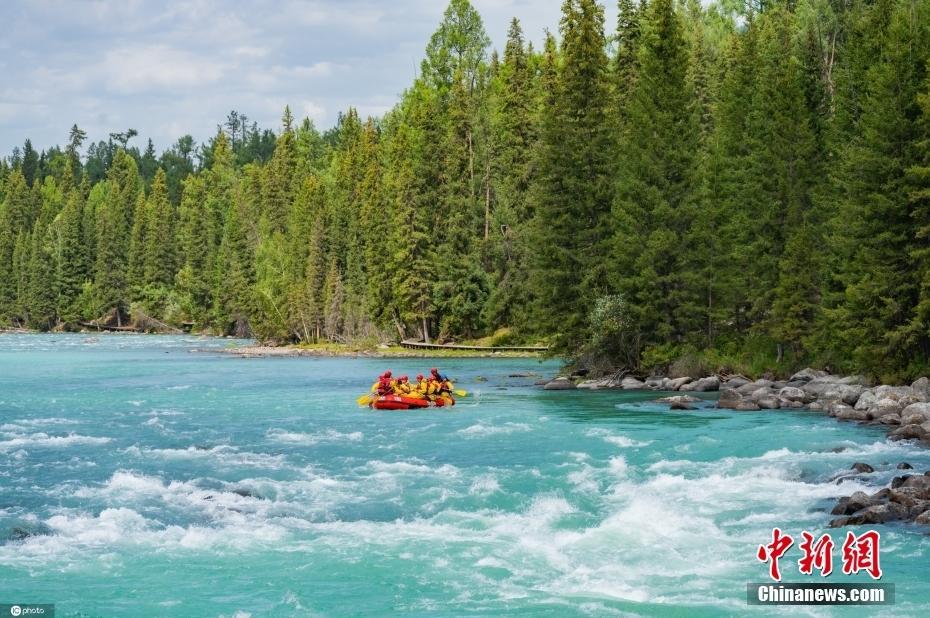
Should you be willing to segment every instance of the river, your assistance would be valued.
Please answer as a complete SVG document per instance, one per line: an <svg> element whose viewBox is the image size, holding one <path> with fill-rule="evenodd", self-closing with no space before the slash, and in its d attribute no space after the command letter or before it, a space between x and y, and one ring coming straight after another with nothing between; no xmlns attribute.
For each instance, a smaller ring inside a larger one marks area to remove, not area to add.
<svg viewBox="0 0 930 618"><path fill-rule="evenodd" d="M383 368L412 375L430 368L428 359L244 358L193 349L226 347L231 341L162 336L0 335L0 602L56 603L57 616L205 616L406 615L658 616L783 615L925 615L930 607L930 539L923 528L902 525L881 527L883 582L896 584L896 605L877 609L747 608L745 583L766 581L767 567L756 559L756 546L770 541L773 525L799 538L801 530L824 533L835 497L860 489L872 492L896 474L895 465L905 460L921 470L930 467L930 453L914 445L887 442L882 431L803 411L734 412L713 409L711 401L695 412L673 412L642 392L546 392L532 386L535 377L507 377L527 371L551 375L559 365L523 359L433 360L471 394L450 411L374 412L354 404ZM858 460L872 464L878 472L836 483L833 479ZM797 571L797 552L781 560L786 581L818 581ZM837 568L830 582L870 581L867 575L845 576Z"/></svg>

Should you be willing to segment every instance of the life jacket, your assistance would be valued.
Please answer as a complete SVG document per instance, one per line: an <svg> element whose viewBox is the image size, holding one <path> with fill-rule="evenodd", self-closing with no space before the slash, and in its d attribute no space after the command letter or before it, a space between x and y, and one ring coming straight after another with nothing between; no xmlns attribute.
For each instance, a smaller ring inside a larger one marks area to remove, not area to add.
<svg viewBox="0 0 930 618"><path fill-rule="evenodd" d="M407 382L402 382L398 381L396 386L396 390L398 394L405 395L410 394L411 390L411 385Z"/></svg>
<svg viewBox="0 0 930 618"><path fill-rule="evenodd" d="M393 381L389 378L380 378L377 384L377 393L380 395L388 395L394 393L393 385Z"/></svg>

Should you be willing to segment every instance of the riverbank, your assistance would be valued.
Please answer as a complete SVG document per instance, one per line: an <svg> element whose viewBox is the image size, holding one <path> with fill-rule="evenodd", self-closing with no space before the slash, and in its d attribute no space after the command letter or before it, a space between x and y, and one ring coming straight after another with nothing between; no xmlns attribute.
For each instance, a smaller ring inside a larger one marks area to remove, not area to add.
<svg viewBox="0 0 930 618"><path fill-rule="evenodd" d="M222 348L219 352L247 358L268 357L351 357L374 358L512 358L543 359L543 354L539 352L504 350L489 350L485 351L454 349L410 349L395 345L384 345L373 348L340 344L317 344L311 345L271 346L267 345L251 345ZM204 351L216 352L215 348Z"/></svg>

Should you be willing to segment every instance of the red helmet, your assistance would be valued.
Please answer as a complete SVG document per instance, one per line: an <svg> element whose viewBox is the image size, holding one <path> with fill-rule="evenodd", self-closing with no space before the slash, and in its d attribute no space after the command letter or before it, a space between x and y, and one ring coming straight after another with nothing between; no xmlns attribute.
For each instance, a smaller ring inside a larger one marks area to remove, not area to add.
<svg viewBox="0 0 930 618"><path fill-rule="evenodd" d="M399 379L404 382L408 381L408 376L404 375L401 375Z"/></svg>
<svg viewBox="0 0 930 618"><path fill-rule="evenodd" d="M389 378L392 376L392 372L389 370L388 370L384 372L383 377L388 378Z"/></svg>
<svg viewBox="0 0 930 618"><path fill-rule="evenodd" d="M424 379L424 378L423 374L418 374L416 377L418 381L420 381Z"/></svg>
<svg viewBox="0 0 930 618"><path fill-rule="evenodd" d="M438 373L438 369L436 368L431 368L430 371L431 374L437 375Z"/></svg>

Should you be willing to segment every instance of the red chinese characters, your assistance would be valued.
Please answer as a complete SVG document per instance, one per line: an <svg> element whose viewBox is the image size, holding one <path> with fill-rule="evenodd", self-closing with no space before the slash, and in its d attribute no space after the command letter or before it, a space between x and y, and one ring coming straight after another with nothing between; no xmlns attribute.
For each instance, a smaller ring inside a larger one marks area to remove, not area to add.
<svg viewBox="0 0 930 618"><path fill-rule="evenodd" d="M806 531L802 531L803 540L799 546L803 554L802 558L798 561L800 573L809 575L813 573L814 568L820 571L821 576L825 577L831 573L833 569L833 563L832 554L834 546L834 542L829 534L825 534L815 541L813 535Z"/></svg>
<svg viewBox="0 0 930 618"><path fill-rule="evenodd" d="M873 579L880 579L882 575L879 558L879 552L880 534L876 531L868 531L858 536L850 531L847 535L842 547L843 561L842 570L844 574L854 574L862 570L866 571Z"/></svg>
<svg viewBox="0 0 930 618"><path fill-rule="evenodd" d="M789 535L783 535L780 529L776 527L773 530L773 537L772 542L767 545L760 545L757 552L757 556L760 561L770 563L770 575L773 580L777 581L781 581L781 576L778 561L784 554L794 543L793 538Z"/></svg>
<svg viewBox="0 0 930 618"><path fill-rule="evenodd" d="M849 531L842 546L842 573L848 575L853 575L865 570L873 579L881 579L882 573L879 557L880 549L880 534L875 531L867 531L858 536ZM803 531L799 548L803 555L798 561L799 573L811 576L816 568L824 578L833 572L833 551L836 545L829 534L824 534L818 538L807 531ZM794 539L776 527L772 532L772 542L759 546L757 552L758 560L769 564L770 576L774 581L781 581L781 573L779 561L794 544Z"/></svg>

